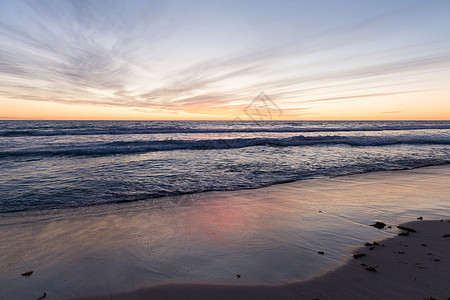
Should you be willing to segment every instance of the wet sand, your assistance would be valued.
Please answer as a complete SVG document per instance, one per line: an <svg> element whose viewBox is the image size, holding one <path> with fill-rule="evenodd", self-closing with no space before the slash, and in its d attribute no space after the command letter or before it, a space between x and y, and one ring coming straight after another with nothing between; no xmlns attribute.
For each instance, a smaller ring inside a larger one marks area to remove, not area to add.
<svg viewBox="0 0 450 300"><path fill-rule="evenodd" d="M370 258L383 249L376 247L367 258L353 261L350 254L365 242L396 237L399 231L396 227L379 230L369 225L378 220L392 225L408 222L421 215L426 220L448 218L450 213L449 193L450 166L439 166L403 171L370 173L326 179L316 179L277 185L261 189L226 192L214 192L131 203L61 210L6 214L0 215L0 299L37 299L47 292L47 299L57 299L83 297L94 295L112 295L122 291L143 291L150 286L155 286L150 293L170 293L177 291L188 294L200 289L205 296L208 292L219 293L223 288L226 295L235 289L245 295L264 289L269 293L289 293L292 282L309 280L341 267L350 261L350 267L373 279L387 273L385 263L374 273L363 270L359 264L365 259L371 264L378 264ZM316 297L323 299L333 291L322 289ZM318 281L322 285L327 281L339 283L340 277L335 275L333 280ZM32 269L33 273L28 279L19 274ZM430 256L442 260L435 267L445 266L445 258ZM411 283L409 277L399 283L404 286ZM437 250L432 250L433 255L445 255ZM398 259L408 258L410 254L406 253ZM352 275L354 279L358 285L358 275ZM414 236L400 237L406 241ZM415 272L427 270L414 267ZM249 289L240 285L259 287ZM390 283L395 286L397 279Z"/></svg>
<svg viewBox="0 0 450 300"><path fill-rule="evenodd" d="M92 300L109 299L424 299L429 296L438 299L446 299L450 293L450 287L447 282L450 277L450 260L448 256L450 252L450 237L446 237L450 232L450 221L421 221L403 224L417 231L406 236L399 236L381 241L372 249L368 246L356 250L354 254L365 254L365 256L351 259L346 265L319 277L306 281L281 285L240 285L174 284L157 286L126 292L103 295L87 298Z"/></svg>

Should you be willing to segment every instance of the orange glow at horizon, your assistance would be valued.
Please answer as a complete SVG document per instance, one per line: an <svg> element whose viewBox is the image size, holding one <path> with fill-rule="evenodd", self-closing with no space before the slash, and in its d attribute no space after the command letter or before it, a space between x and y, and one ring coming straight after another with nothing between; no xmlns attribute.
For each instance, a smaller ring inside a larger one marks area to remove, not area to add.
<svg viewBox="0 0 450 300"><path fill-rule="evenodd" d="M13 100L9 99L5 101L0 99L0 104L2 108L0 119L47 120L251 120L244 110L248 104L242 104L219 108L208 107L203 109L198 107L181 109L153 109L142 107L128 107L106 106L90 104L71 104L43 101ZM395 103L391 98L392 105L378 105L374 102L365 103L352 101L340 103L329 103L312 106L306 104L304 108L294 108L290 102L288 105L278 104L282 112L282 116L274 115L270 118L264 118L264 120L450 120L450 101L446 101L444 107L441 100L429 99L422 101L420 97L413 97L409 96L409 105ZM256 116L253 120L260 120Z"/></svg>

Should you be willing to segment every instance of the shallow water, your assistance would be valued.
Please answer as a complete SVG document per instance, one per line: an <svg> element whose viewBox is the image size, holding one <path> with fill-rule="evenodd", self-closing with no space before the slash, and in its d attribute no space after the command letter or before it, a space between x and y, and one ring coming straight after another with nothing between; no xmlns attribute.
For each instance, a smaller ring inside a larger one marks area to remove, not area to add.
<svg viewBox="0 0 450 300"><path fill-rule="evenodd" d="M44 291L57 298L115 291L168 282L278 283L309 278L323 273L346 262L352 250L367 241L376 240L396 235L397 229L378 230L367 225L379 220L391 225L413 220L420 215L425 219L449 218L450 208L449 196L450 169L447 165L403 171L379 172L326 179L315 179L271 186L262 189L194 194L129 203L56 210L20 212L3 214L0 220L0 298L37 298ZM19 275L27 269L35 270L34 274L27 279ZM319 255L316 251L324 251L325 255ZM235 274L242 274L238 280Z"/></svg>

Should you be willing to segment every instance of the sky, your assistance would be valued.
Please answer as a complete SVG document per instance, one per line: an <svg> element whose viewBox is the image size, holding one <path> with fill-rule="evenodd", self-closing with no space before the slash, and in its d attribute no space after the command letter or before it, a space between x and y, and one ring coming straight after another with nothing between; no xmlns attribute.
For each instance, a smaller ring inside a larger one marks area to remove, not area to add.
<svg viewBox="0 0 450 300"><path fill-rule="evenodd" d="M284 120L450 120L450 0L347 1L322 0L314 1L100 1L14 1L0 0L0 119L171 120L229 120L249 118L246 109L252 105L275 110L270 119ZM270 101L262 102L259 95L266 95Z"/></svg>

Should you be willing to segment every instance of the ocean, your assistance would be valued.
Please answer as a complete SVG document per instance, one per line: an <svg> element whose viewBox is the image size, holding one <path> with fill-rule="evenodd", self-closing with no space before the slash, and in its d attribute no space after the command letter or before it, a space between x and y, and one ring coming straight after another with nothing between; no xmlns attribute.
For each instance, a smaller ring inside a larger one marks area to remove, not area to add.
<svg viewBox="0 0 450 300"><path fill-rule="evenodd" d="M258 188L276 184L314 178L325 178L378 171L410 169L450 163L450 121L218 121L5 121L0 121L0 213L67 208L138 201L156 202L164 200L166 196L191 195L208 191L226 191Z"/></svg>

